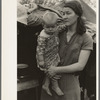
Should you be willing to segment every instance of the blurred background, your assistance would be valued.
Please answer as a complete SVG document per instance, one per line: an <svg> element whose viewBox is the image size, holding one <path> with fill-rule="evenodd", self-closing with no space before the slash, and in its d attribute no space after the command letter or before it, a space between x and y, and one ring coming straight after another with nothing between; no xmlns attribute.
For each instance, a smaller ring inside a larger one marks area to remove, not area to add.
<svg viewBox="0 0 100 100"><path fill-rule="evenodd" d="M18 0L24 4L25 3L30 3L34 2L38 4L50 4L50 3L55 5L56 4L57 4L64 1L64 0ZM92 6L90 7L96 11L96 0L82 0L85 2L90 6ZM67 1L69 0L66 0Z"/></svg>

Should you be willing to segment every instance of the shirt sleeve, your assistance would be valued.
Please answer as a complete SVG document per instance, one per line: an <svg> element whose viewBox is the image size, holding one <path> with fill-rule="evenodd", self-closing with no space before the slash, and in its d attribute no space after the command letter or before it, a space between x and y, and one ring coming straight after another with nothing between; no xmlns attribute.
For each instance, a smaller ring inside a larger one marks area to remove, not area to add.
<svg viewBox="0 0 100 100"><path fill-rule="evenodd" d="M83 39L82 50L93 50L93 40L91 36L86 33L86 34L83 35Z"/></svg>

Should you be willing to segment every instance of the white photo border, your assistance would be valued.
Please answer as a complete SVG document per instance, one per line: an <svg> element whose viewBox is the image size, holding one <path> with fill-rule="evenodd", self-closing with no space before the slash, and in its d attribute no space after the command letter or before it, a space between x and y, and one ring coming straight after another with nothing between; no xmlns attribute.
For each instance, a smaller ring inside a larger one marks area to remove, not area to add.
<svg viewBox="0 0 100 100"><path fill-rule="evenodd" d="M2 26L1 29L2 29L1 34L1 100L17 100L17 0L2 0L1 4L2 6L1 13L2 11L1 18L2 18L1 21ZM96 85L97 97L96 95L97 99L95 100L99 100L100 99L99 96L100 92L99 94L99 74L100 76L99 71L99 37L100 39L99 34L99 0L97 0L96 5L97 9L96 7L97 14L96 17L97 33L97 58L96 62L97 60L97 64L96 73L97 73L96 82L97 83Z"/></svg>

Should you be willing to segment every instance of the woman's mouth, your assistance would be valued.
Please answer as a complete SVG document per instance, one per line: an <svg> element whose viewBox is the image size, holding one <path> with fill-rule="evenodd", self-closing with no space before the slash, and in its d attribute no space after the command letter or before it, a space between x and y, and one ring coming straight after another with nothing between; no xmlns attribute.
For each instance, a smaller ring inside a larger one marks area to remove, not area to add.
<svg viewBox="0 0 100 100"><path fill-rule="evenodd" d="M68 19L65 19L62 21L67 22L68 22Z"/></svg>
<svg viewBox="0 0 100 100"><path fill-rule="evenodd" d="M68 22L68 20L65 20L65 22Z"/></svg>

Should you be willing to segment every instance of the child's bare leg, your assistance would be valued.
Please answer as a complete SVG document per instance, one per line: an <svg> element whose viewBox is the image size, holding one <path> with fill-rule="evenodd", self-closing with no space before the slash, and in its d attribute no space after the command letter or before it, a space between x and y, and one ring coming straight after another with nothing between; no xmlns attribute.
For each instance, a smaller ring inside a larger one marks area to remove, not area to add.
<svg viewBox="0 0 100 100"><path fill-rule="evenodd" d="M53 80L52 78L51 82L52 80L52 88L56 93L56 94L60 96L64 95L64 94L60 88L58 84L58 81L57 80Z"/></svg>
<svg viewBox="0 0 100 100"><path fill-rule="evenodd" d="M52 95L49 88L50 83L50 79L46 76L45 81L42 87L47 93L47 95L48 93L51 97Z"/></svg>

